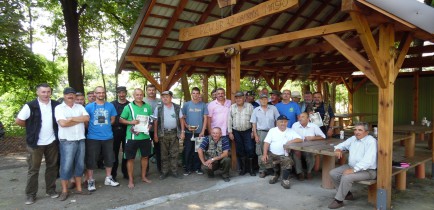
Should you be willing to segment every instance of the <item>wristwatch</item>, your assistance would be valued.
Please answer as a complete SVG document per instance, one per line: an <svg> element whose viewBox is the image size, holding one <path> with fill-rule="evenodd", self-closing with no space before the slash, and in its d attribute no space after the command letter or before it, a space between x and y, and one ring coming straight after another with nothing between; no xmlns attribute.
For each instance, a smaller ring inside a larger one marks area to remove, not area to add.
<svg viewBox="0 0 434 210"><path fill-rule="evenodd" d="M212 161L214 161L214 158L211 158Z"/></svg>
<svg viewBox="0 0 434 210"><path fill-rule="evenodd" d="M357 172L356 169L353 169L353 172L356 173Z"/></svg>

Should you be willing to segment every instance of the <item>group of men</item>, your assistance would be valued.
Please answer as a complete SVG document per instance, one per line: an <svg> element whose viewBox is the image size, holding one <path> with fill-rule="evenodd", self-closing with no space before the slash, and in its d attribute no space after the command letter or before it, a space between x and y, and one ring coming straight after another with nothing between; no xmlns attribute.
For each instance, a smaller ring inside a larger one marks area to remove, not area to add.
<svg viewBox="0 0 434 210"><path fill-rule="evenodd" d="M152 85L146 86L146 93L140 88L134 89L132 103L127 100L127 91L125 87L117 87L117 99L111 103L105 101L105 89L99 86L92 92L88 94L88 104L84 107L84 95L71 88L64 88L64 100L62 104L50 99L52 89L46 84L42 84L37 87L37 99L26 104L17 116L16 123L26 128L29 157L29 168L26 192L27 197L26 204L31 204L35 202L38 185L37 179L43 155L46 161L46 193L53 198L59 197L55 190L55 183L58 172L58 156L60 152L60 175L62 190L59 200L66 200L68 194L69 182L75 183L76 194L87 195L96 190L93 172L98 166L98 160L103 159L106 175L104 185L119 186L116 180L120 146L123 152L121 165L124 178L128 179L128 188L134 188L133 168L137 150L141 153L141 180L146 183L151 183L147 176L149 158L154 154L157 164L157 168L160 173L159 179L166 179L169 173L176 178L183 178L178 172L179 139L183 141L183 149L184 177L194 172L201 175L205 169L209 177L214 177L214 171L221 168L223 181L230 181L229 171L231 166L230 145L235 144L239 175L248 173L252 176L256 176L255 167L259 166L259 178L271 175L270 184L276 183L281 175L281 185L286 189L290 188L290 171L294 165L299 179L303 181L302 158L306 159L307 171L307 178L311 180L314 161L312 154L294 151L290 152L282 148L286 144L324 139L326 135L331 137L334 118L333 111L329 105L323 102L321 93L304 92L304 101L300 102L300 92L285 90L281 91L273 90L269 95L267 88L261 91L258 101L254 101L256 95L251 91L235 93L235 104L225 98L225 91L222 87L215 90L215 99L207 104L201 101L200 88L194 87L191 92L192 100L184 103L183 107L172 102L173 94L170 90L161 92L161 100L156 98L156 88ZM308 120L310 115L317 112L323 121L321 128ZM81 185L83 172L87 181L88 191L83 191ZM335 206L343 205L341 197L336 197ZM195 149L195 141L202 140L199 147ZM338 151L345 147L336 147ZM349 187L347 183L345 189L341 194ZM340 178L341 174L333 177Z"/></svg>

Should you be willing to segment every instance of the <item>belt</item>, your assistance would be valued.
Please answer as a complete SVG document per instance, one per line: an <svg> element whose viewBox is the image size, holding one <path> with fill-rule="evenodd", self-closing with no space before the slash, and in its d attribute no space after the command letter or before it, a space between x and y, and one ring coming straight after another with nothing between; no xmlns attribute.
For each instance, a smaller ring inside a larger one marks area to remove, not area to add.
<svg viewBox="0 0 434 210"><path fill-rule="evenodd" d="M164 132L176 132L176 129L163 129Z"/></svg>
<svg viewBox="0 0 434 210"><path fill-rule="evenodd" d="M257 131L267 132L270 130L259 130Z"/></svg>

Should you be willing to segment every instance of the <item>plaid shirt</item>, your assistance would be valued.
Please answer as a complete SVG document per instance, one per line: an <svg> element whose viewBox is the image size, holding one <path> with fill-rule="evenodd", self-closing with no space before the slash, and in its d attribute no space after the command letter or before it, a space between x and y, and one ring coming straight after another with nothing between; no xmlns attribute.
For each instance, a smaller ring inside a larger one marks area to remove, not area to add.
<svg viewBox="0 0 434 210"><path fill-rule="evenodd" d="M232 128L238 131L244 131L249 129L252 128L250 121L251 116L253 112L253 106L249 103L244 103L243 107L241 111L238 108L237 104L236 103L231 105L228 118L228 132L232 132Z"/></svg>

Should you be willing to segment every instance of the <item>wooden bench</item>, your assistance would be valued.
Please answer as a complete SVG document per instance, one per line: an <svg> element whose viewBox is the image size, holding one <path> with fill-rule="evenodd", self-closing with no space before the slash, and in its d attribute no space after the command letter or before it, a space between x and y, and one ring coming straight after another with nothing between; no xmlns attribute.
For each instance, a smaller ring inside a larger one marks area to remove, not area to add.
<svg viewBox="0 0 434 210"><path fill-rule="evenodd" d="M428 151L418 151L416 157L408 158L404 158L398 162L405 162L410 163L410 166L406 168L402 168L392 167L392 177L395 176L395 185L396 189L401 190L406 190L406 172L414 167L416 170L416 178L425 178L425 162L432 160L432 153ZM377 180L366 180L357 182L358 184L368 185L368 202L375 205L376 204L377 184Z"/></svg>

